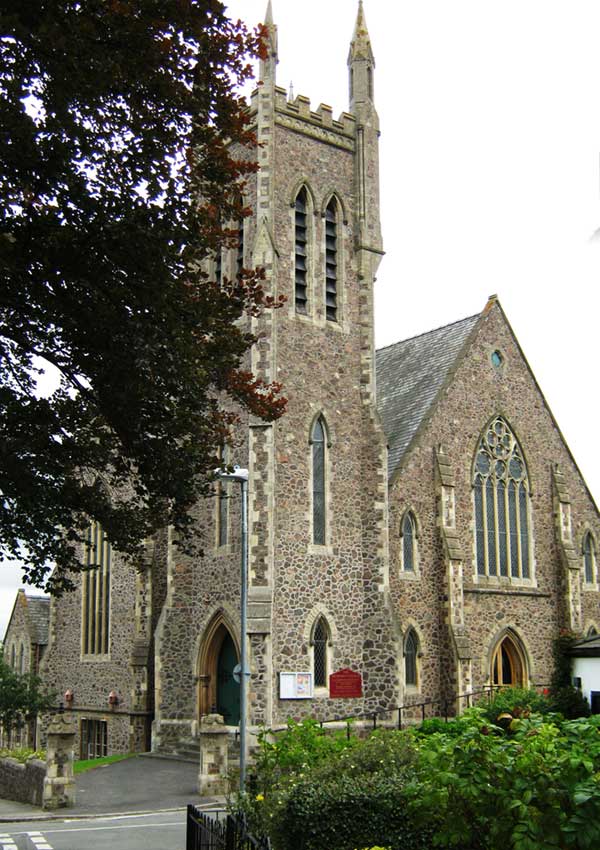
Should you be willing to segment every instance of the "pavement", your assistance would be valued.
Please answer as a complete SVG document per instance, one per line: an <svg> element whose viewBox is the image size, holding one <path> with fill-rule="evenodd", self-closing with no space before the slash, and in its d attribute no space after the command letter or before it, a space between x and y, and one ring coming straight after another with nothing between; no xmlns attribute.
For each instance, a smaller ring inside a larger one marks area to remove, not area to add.
<svg viewBox="0 0 600 850"><path fill-rule="evenodd" d="M150 813L181 809L192 803L203 808L224 806L224 797L199 797L197 789L198 765L192 762L175 759L137 756L122 761L92 769L76 776L76 806L48 812L34 806L0 798L0 823L56 819L96 817L100 815Z"/></svg>

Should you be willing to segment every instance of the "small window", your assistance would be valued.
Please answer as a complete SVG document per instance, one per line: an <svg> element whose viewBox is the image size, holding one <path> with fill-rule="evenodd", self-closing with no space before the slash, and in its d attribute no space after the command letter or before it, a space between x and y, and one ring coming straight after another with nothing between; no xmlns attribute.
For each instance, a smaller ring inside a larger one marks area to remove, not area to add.
<svg viewBox="0 0 600 850"><path fill-rule="evenodd" d="M307 202L307 189L303 187L296 196L295 207L295 300L296 312L307 314L308 290L307 274L308 270L308 256L307 243L308 239Z"/></svg>
<svg viewBox="0 0 600 850"><path fill-rule="evenodd" d="M325 481L325 462L326 454L324 421L320 417L314 424L311 436L312 450L312 487L313 543L319 545L326 545L326 504Z"/></svg>
<svg viewBox="0 0 600 850"><path fill-rule="evenodd" d="M216 251L215 260L215 279L217 284L220 285L222 282L222 253L220 248Z"/></svg>
<svg viewBox="0 0 600 850"><path fill-rule="evenodd" d="M404 659L405 681L405 686L417 688L418 684L418 656L419 648L418 639L415 630L411 628L407 633L404 644Z"/></svg>
<svg viewBox="0 0 600 850"><path fill-rule="evenodd" d="M84 655L94 655L109 654L110 600L111 547L102 528L98 522L92 522L89 527L85 547L85 571L83 575L83 588L82 649Z"/></svg>
<svg viewBox="0 0 600 850"><path fill-rule="evenodd" d="M411 511L407 511L402 521L401 536L401 564L403 572L414 572L416 568L416 524L414 515Z"/></svg>
<svg viewBox="0 0 600 850"><path fill-rule="evenodd" d="M19 673L22 674L25 672L25 651L24 646L22 643L20 647L19 662Z"/></svg>
<svg viewBox="0 0 600 850"><path fill-rule="evenodd" d="M587 532L584 537L583 542L583 555L584 577L586 584L591 584L595 582L596 571L595 548L595 543L591 533Z"/></svg>
<svg viewBox="0 0 600 850"><path fill-rule="evenodd" d="M16 648L14 644L12 645L11 654L11 658L10 665L13 670L16 670Z"/></svg>
<svg viewBox="0 0 600 850"><path fill-rule="evenodd" d="M320 617L315 624L313 631L312 643L313 665L314 687L319 688L324 688L328 686L329 664L328 654L329 636L329 629L326 621L324 617Z"/></svg>
<svg viewBox="0 0 600 850"><path fill-rule="evenodd" d="M499 350L495 350L491 355L491 361L494 367L499 368L501 367L504 361L504 358L502 354Z"/></svg>
<svg viewBox="0 0 600 850"><path fill-rule="evenodd" d="M231 492L230 483L222 480L217 483L217 514L216 518L217 532L217 547L226 546L229 541L229 508ZM219 452L220 466L224 468L229 464L229 451L227 446Z"/></svg>
<svg viewBox="0 0 600 850"><path fill-rule="evenodd" d="M337 321L337 294L338 268L338 207L336 199L332 198L327 207L325 218L326 240L325 263L325 281L326 319L330 321Z"/></svg>
<svg viewBox="0 0 600 850"><path fill-rule="evenodd" d="M244 220L243 218L238 221L237 239L236 262L236 274L239 278L241 274L244 266Z"/></svg>
<svg viewBox="0 0 600 850"><path fill-rule="evenodd" d="M597 636L598 633L596 627L593 625L588 628L587 635L585 636L589 638Z"/></svg>
<svg viewBox="0 0 600 850"><path fill-rule="evenodd" d="M107 738L107 721L85 718L81 720L81 759L87 760L90 759L100 758L108 755Z"/></svg>

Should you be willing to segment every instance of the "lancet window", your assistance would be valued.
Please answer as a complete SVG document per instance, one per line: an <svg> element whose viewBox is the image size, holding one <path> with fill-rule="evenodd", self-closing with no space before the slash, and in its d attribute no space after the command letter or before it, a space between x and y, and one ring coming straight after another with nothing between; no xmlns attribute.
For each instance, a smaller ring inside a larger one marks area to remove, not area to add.
<svg viewBox="0 0 600 850"><path fill-rule="evenodd" d="M313 670L314 682L314 688L327 687L328 682L329 668L328 647L330 639L329 627L325 618L321 616L316 622L313 630L312 639Z"/></svg>
<svg viewBox="0 0 600 850"><path fill-rule="evenodd" d="M583 555L584 577L586 583L590 584L595 582L596 572L596 563L595 542L591 533L587 532L584 537L583 542Z"/></svg>
<svg viewBox="0 0 600 850"><path fill-rule="evenodd" d="M92 521L88 529L84 556L85 570L83 574L82 650L84 655L96 655L107 654L109 650L111 547L100 524Z"/></svg>
<svg viewBox="0 0 600 850"><path fill-rule="evenodd" d="M404 645L404 661L405 685L409 687L417 687L418 683L418 662L419 644L417 635L414 629L410 628L405 638Z"/></svg>
<svg viewBox="0 0 600 850"><path fill-rule="evenodd" d="M416 523L414 515L411 511L407 511L403 517L401 529L401 544L402 548L401 555L401 564L403 572L414 572L416 568Z"/></svg>
<svg viewBox="0 0 600 850"><path fill-rule="evenodd" d="M491 423L480 441L476 456L473 482L475 516L477 573L482 576L505 577L512 579L529 579L531 575L530 554L530 536L529 487L527 470L521 450L511 429L502 417L497 417Z"/></svg>
<svg viewBox="0 0 600 850"><path fill-rule="evenodd" d="M326 452L325 429L323 421L321 417L315 421L311 434L312 452L312 503L313 525L313 543L319 545L325 545L326 541Z"/></svg>

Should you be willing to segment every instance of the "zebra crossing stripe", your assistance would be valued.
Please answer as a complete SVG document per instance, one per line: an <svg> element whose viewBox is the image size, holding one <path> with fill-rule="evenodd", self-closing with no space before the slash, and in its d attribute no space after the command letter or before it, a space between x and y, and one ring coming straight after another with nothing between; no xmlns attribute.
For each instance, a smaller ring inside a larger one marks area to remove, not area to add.
<svg viewBox="0 0 600 850"><path fill-rule="evenodd" d="M35 850L53 850L52 846L48 842L43 833L37 831L35 832L28 832L27 835L32 845Z"/></svg>

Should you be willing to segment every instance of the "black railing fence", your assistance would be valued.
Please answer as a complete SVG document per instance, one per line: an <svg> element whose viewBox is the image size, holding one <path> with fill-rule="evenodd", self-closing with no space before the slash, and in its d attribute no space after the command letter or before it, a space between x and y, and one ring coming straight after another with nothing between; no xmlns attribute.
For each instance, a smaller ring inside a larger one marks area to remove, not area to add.
<svg viewBox="0 0 600 850"><path fill-rule="evenodd" d="M502 685L490 685L477 691L473 691L445 699L428 700L411 702L403 705L370 712L356 713L344 716L337 716L318 721L321 728L325 728L327 724L335 724L346 723L346 730L348 739L352 733L352 721L364 721L374 729L379 727L403 729L405 725L423 721L432 717L443 718L447 721L461 713L465 709L470 707L485 699L491 702L495 694L507 687ZM549 689L547 684L536 684L531 686L540 692ZM268 730L274 734L287 730L287 725Z"/></svg>
<svg viewBox="0 0 600 850"><path fill-rule="evenodd" d="M202 811L190 804L187 808L186 850L271 850L270 840L267 838L257 839L249 833L245 819L242 815L235 815L222 810Z"/></svg>

